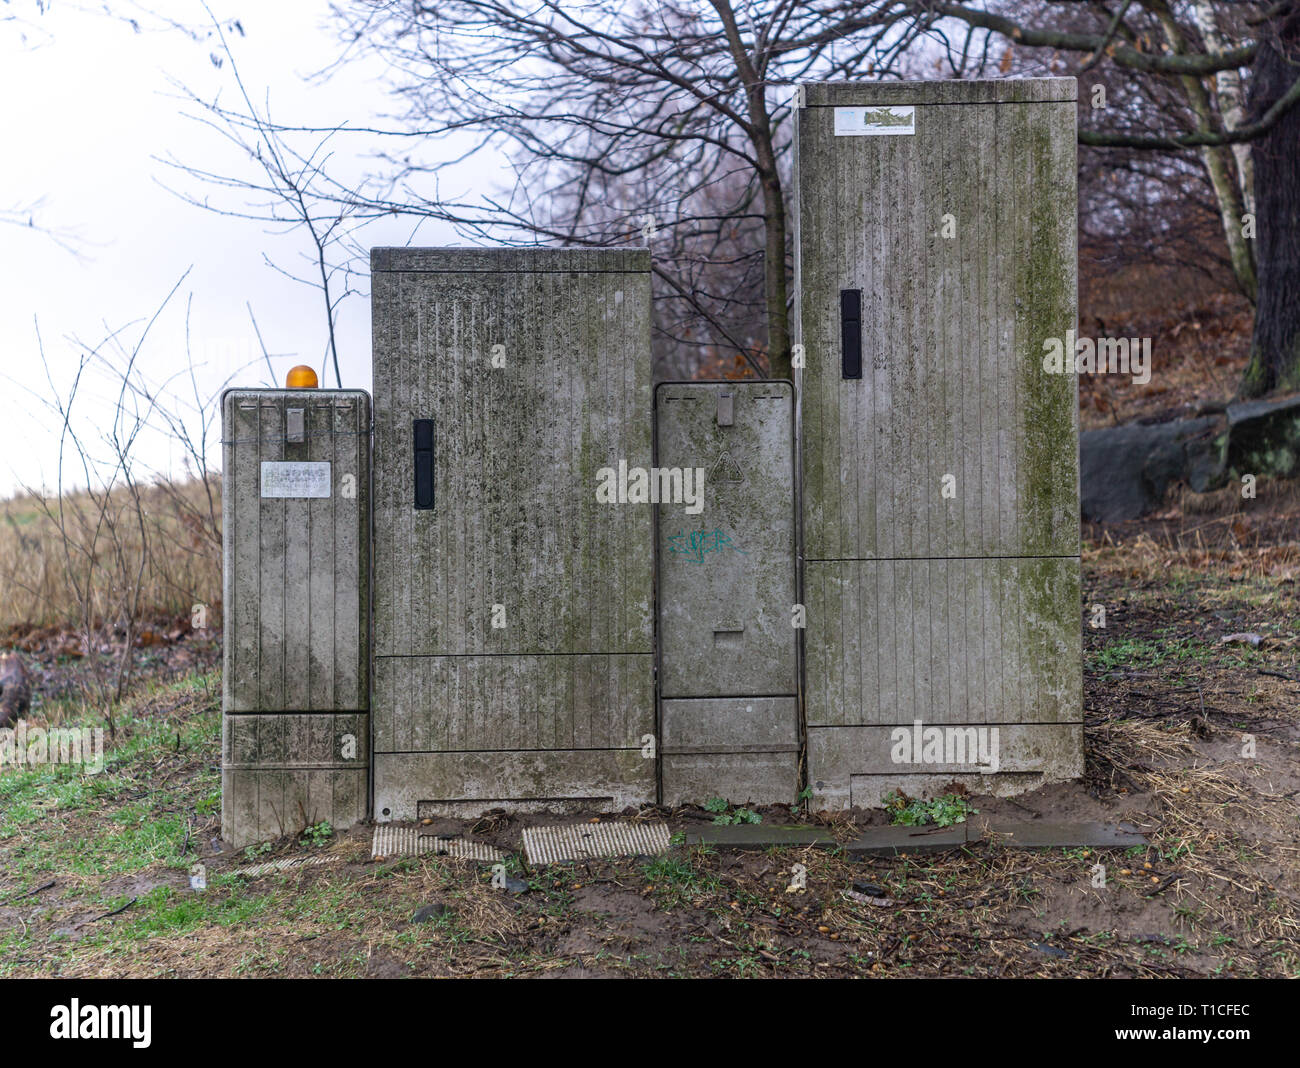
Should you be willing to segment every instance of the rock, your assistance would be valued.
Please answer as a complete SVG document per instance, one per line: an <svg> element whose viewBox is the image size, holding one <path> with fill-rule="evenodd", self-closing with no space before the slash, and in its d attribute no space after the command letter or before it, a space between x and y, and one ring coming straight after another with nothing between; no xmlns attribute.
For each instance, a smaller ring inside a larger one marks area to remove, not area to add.
<svg viewBox="0 0 1300 1068"><path fill-rule="evenodd" d="M0 657L0 728L11 726L29 711L31 695L30 686L30 676L20 655L13 653Z"/></svg>
<svg viewBox="0 0 1300 1068"><path fill-rule="evenodd" d="M1242 402L1227 406L1228 432L1228 466L1237 475L1250 474L1274 477L1291 477L1300 474L1300 394L1278 399Z"/></svg>
<svg viewBox="0 0 1300 1068"><path fill-rule="evenodd" d="M1184 481L1197 493L1222 486L1225 476L1225 420L1217 416L1152 424L1137 423L1081 432L1080 441L1081 514L1086 521L1113 522L1137 518L1159 508L1171 484Z"/></svg>

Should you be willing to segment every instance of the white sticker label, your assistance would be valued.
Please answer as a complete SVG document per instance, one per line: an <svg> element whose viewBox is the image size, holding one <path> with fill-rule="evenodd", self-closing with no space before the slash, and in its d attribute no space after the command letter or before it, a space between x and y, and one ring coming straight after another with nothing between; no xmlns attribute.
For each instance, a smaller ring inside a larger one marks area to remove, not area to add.
<svg viewBox="0 0 1300 1068"><path fill-rule="evenodd" d="M265 498L329 498L331 494L331 462L282 462L262 461L261 466L260 497Z"/></svg>
<svg viewBox="0 0 1300 1068"><path fill-rule="evenodd" d="M914 106L876 106L872 107L835 107L834 112L834 135L839 136L913 135L915 131Z"/></svg>

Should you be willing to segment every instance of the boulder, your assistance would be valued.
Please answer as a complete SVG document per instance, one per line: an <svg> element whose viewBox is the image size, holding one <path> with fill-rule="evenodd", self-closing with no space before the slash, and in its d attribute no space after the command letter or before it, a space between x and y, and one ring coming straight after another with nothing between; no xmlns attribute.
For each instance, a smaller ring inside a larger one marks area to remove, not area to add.
<svg viewBox="0 0 1300 1068"><path fill-rule="evenodd" d="M1247 474L1269 477L1294 477L1300 474L1300 393L1287 397L1235 403L1227 407L1228 433L1227 465L1235 477Z"/></svg>
<svg viewBox="0 0 1300 1068"><path fill-rule="evenodd" d="M1136 423L1081 432L1080 441L1081 515L1087 521L1112 522L1138 518L1159 508L1171 484L1185 482L1198 493L1222 486L1225 476L1225 419L1212 415L1199 418L1146 424Z"/></svg>

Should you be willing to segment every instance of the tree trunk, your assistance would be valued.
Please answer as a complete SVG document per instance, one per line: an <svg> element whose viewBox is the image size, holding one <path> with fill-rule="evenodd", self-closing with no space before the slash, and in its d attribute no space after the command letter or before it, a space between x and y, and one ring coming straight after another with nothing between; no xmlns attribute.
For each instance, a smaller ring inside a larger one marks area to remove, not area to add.
<svg viewBox="0 0 1300 1068"><path fill-rule="evenodd" d="M1234 130L1247 122L1245 92L1239 70L1231 69L1217 72L1214 77L1220 113L1228 130ZM1220 55L1229 51L1231 46L1219 27L1214 0L1194 0L1193 17L1205 43L1207 52ZM1254 178L1251 146L1248 141L1232 144L1232 151L1235 159L1240 193L1246 211L1252 214L1256 211L1254 200Z"/></svg>
<svg viewBox="0 0 1300 1068"><path fill-rule="evenodd" d="M765 290L768 325L768 349L769 377L792 379L792 359L787 294L786 255L786 211L784 195L779 177L775 176L763 183L765 219Z"/></svg>
<svg viewBox="0 0 1300 1068"><path fill-rule="evenodd" d="M1203 146L1200 150L1202 162L1214 192L1235 279L1242 294L1254 305L1257 298L1257 271L1250 242L1243 234L1243 219L1246 209L1234 169L1232 152L1226 146ZM1199 129L1213 133L1216 125L1209 92L1201 75L1180 76L1187 102L1196 116ZM1167 4L1162 3L1154 8L1174 54L1186 54L1187 47L1181 30ZM1229 117L1224 114L1224 124L1230 128Z"/></svg>
<svg viewBox="0 0 1300 1068"><path fill-rule="evenodd" d="M749 126L747 131L752 147L764 205L765 250L764 255L765 297L767 324L768 375L772 378L792 378L792 359L787 300L786 253L786 207L773 141L771 117L767 108L765 71L760 71L744 47L730 0L709 0L723 24L732 58L746 91Z"/></svg>
<svg viewBox="0 0 1300 1068"><path fill-rule="evenodd" d="M1258 230L1255 256L1258 269L1258 298L1250 356L1239 391L1248 398L1279 390L1300 389L1300 166L1300 107L1290 109L1253 147ZM1292 86L1300 73L1300 12L1293 7L1263 28L1251 85L1251 111L1256 119Z"/></svg>

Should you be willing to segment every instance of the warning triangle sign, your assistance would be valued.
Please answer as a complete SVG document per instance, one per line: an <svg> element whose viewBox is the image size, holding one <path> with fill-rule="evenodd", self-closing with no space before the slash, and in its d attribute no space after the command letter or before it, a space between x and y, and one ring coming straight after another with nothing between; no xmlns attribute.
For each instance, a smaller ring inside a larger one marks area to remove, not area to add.
<svg viewBox="0 0 1300 1068"><path fill-rule="evenodd" d="M723 452L711 468L709 476L711 483L743 483L744 479L743 472L735 460L730 457L729 453Z"/></svg>

